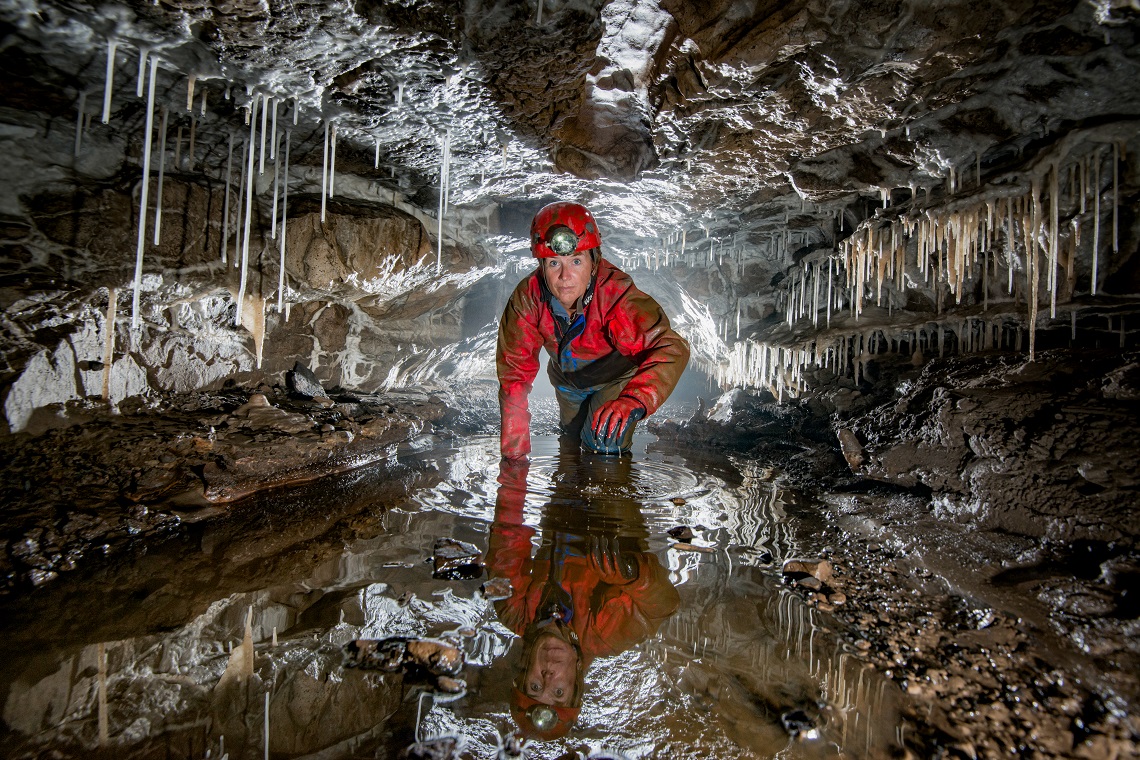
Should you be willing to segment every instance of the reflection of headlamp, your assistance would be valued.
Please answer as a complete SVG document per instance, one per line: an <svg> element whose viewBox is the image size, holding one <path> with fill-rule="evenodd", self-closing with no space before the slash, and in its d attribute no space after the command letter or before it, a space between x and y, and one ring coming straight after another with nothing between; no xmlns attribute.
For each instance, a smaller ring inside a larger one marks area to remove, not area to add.
<svg viewBox="0 0 1140 760"><path fill-rule="evenodd" d="M570 227L559 225L551 228L548 232L546 238L547 245L552 251L558 255L567 255L573 253L578 247L579 237Z"/></svg>
<svg viewBox="0 0 1140 760"><path fill-rule="evenodd" d="M558 715L552 707L544 704L535 704L526 711L526 715L531 724L540 732L544 732L553 729L556 725L558 721Z"/></svg>

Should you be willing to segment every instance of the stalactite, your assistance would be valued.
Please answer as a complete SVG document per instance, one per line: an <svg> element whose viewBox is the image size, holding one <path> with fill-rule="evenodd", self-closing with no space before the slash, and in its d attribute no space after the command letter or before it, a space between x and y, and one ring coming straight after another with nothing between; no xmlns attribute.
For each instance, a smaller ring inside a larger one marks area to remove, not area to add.
<svg viewBox="0 0 1140 760"><path fill-rule="evenodd" d="M102 116L101 120L104 125L109 123L112 99L115 57L118 42L112 39L108 41L103 104Z"/></svg>
<svg viewBox="0 0 1140 760"><path fill-rule="evenodd" d="M272 100L267 97L262 97L261 118L260 144L258 170L258 176L263 175L265 170L264 166L265 162L269 104ZM255 105L255 111L257 106Z"/></svg>
<svg viewBox="0 0 1140 760"><path fill-rule="evenodd" d="M252 200L254 185L254 156L257 137L257 111L259 103L259 95L255 93L251 105L250 134L249 138L248 163L246 170L246 193L244 215L244 233L242 243L240 270L239 290L237 298L237 308L235 318L235 326L240 326L242 322L242 311L248 277L248 269L249 247L251 235L251 224L253 209Z"/></svg>
<svg viewBox="0 0 1140 760"><path fill-rule="evenodd" d="M155 215L153 244L159 246L161 238L161 230L165 163L168 112L167 108L163 106L160 128L160 143L158 155L159 170L155 201Z"/></svg>
<svg viewBox="0 0 1140 760"><path fill-rule="evenodd" d="M144 134L142 185L140 193L140 201L138 221L138 233L132 297L132 310L131 325L132 331L140 326L139 305L144 251L146 235L146 221L149 184L151 147L153 128L153 116L154 96L158 61L152 58L149 81Z"/></svg>
<svg viewBox="0 0 1140 760"><path fill-rule="evenodd" d="M338 135L337 126L334 122L329 129L331 129L330 136L331 143L330 148L329 171L328 180L328 196L331 200L335 195L336 162L337 146L337 139Z"/></svg>
<svg viewBox="0 0 1140 760"><path fill-rule="evenodd" d="M280 99L275 97L271 101L273 105L272 110L272 119L270 149L270 159L276 161L277 157L278 131L277 133L277 121Z"/></svg>
<svg viewBox="0 0 1140 760"><path fill-rule="evenodd" d="M1031 194L1030 205L1031 211L1029 231L1027 237L1027 272L1029 296L1029 361L1035 361L1035 344L1038 306L1039 272L1037 250L1039 246L1038 235L1038 226L1040 218L1040 189L1038 185L1038 180L1034 179L1031 186Z"/></svg>
<svg viewBox="0 0 1140 760"><path fill-rule="evenodd" d="M1118 141L1113 141L1113 218L1112 249L1114 254L1119 253L1119 239L1118 235L1119 219L1119 178L1120 144Z"/></svg>
<svg viewBox="0 0 1140 760"><path fill-rule="evenodd" d="M221 259L223 264L227 264L227 257L229 222L229 216L232 170L233 144L234 139L232 132L229 136L226 168L224 178L223 228L221 246Z"/></svg>
<svg viewBox="0 0 1140 760"><path fill-rule="evenodd" d="M187 111L192 111L193 109L195 84L197 76L192 73L188 75L187 86Z"/></svg>
<svg viewBox="0 0 1140 760"><path fill-rule="evenodd" d="M238 196L236 204L235 233L235 248L233 260L233 265L236 269L240 264L240 255L244 215L243 210L246 187L246 173L247 158L250 152L250 145L243 138L242 145L242 155L240 165L238 188Z"/></svg>
<svg viewBox="0 0 1140 760"><path fill-rule="evenodd" d="M277 204L279 191L280 161L274 161L273 182L272 180L273 191L271 209L271 239L276 240L277 236Z"/></svg>
<svg viewBox="0 0 1140 760"><path fill-rule="evenodd" d="M450 128L445 133L442 143L441 154L440 185L440 192L437 237L437 272L442 272L442 258L443 230L449 175L448 167L450 158L450 145L451 139Z"/></svg>
<svg viewBox="0 0 1140 760"><path fill-rule="evenodd" d="M329 124L326 119L324 129L323 155L322 170L321 199L321 214L320 219L323 224L326 219L326 203L328 184L329 132Z"/></svg>
<svg viewBox="0 0 1140 760"><path fill-rule="evenodd" d="M142 97L143 95L145 78L146 64L149 52L149 48L139 47L138 73L137 78L136 97Z"/></svg>
<svg viewBox="0 0 1140 760"><path fill-rule="evenodd" d="M1058 284L1058 252L1059 212L1059 164L1053 163L1050 184L1050 216L1049 249L1050 264L1049 279L1050 305L1050 317L1055 319Z"/></svg>
<svg viewBox="0 0 1140 760"><path fill-rule="evenodd" d="M284 138L285 146L285 155L283 171L282 193L281 228L279 243L280 247L279 260L278 307L278 313L282 310L285 282L286 231L287 220L288 178L290 147L291 130L286 130Z"/></svg>
<svg viewBox="0 0 1140 760"><path fill-rule="evenodd" d="M1099 244L1100 228L1100 196L1101 192L1100 183L1100 148L1094 152L1093 163L1093 218L1094 222L1092 246L1093 259L1091 281L1091 294L1096 296L1098 285Z"/></svg>

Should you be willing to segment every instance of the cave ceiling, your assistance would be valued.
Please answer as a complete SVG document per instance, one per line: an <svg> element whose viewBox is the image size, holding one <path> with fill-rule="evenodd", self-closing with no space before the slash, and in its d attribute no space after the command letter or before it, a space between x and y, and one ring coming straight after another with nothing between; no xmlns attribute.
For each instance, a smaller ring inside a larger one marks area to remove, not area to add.
<svg viewBox="0 0 1140 760"><path fill-rule="evenodd" d="M963 177L1016 170L1067 132L1110 121L1135 119L1139 105L1135 7L1121 2L661 2L470 2L247 2L163 2L152 3L7 2L3 59L9 105L23 101L67 124L82 92L96 113L103 95L108 41L117 43L111 115L106 128L95 117L89 141L140 139L145 109L137 93L140 50L159 59L155 107L168 107L172 124L188 128L193 115L199 144L207 147L202 169L221 171L230 134L244 135L243 117L254 93L277 99L280 119L294 131L293 158L300 165L321 166L324 123L334 123L338 136L337 170L401 190L428 210L439 193L442 142L450 134L450 205L459 211L518 206L520 219L549 198L576 198L591 204L602 221L611 250L638 251L675 238L681 229L759 237L791 223L831 240L840 212L856 223L886 192L900 188L942 191L952 171ZM194 77L194 111L186 110L190 77Z"/></svg>

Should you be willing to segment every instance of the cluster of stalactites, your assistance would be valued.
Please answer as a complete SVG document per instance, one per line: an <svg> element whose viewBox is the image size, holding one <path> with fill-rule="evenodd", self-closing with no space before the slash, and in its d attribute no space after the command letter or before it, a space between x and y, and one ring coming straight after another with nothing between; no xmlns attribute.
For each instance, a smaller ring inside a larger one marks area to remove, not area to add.
<svg viewBox="0 0 1140 760"><path fill-rule="evenodd" d="M1100 285L1101 225L1101 196L1111 191L1111 251L1119 251L1119 164L1125 158L1124 143L1116 140L1110 146L1101 145L1077 161L1064 165L1059 161L1050 164L1043 180L1034 177L1027 193L1000 192L940 213L932 209L901 216L893 221L867 220L842 242L833 260L805 264L792 270L782 302L788 327L809 314L817 326L823 309L829 326L832 309L849 305L857 320L870 299L883 306L884 284L901 293L909 282L921 282L934 291L939 315L943 312L945 291L959 304L980 278L983 304L988 310L991 294L1004 283L1005 294L1014 297L1015 271L1023 278L1030 326L1036 323L1043 285L1052 317L1056 315L1058 296L1075 291L1076 262L1086 216L1092 227L1092 267L1087 290L1095 296ZM1035 352L1035 339L1030 329L1030 354Z"/></svg>
<svg viewBox="0 0 1140 760"><path fill-rule="evenodd" d="M247 296L249 253L256 176L265 174L267 149L273 171L270 238L279 242L277 309L287 314L285 269L289 160L292 129L277 129L283 105L292 100L292 125L297 126L300 108L297 98L275 95L248 88L249 102L244 105L245 124L249 127L249 137L228 135L228 152L223 181L225 188L219 249L221 263L230 263L232 218L234 235L232 262L240 271L240 282L236 298L235 327L246 327L254 337L257 367L261 362L266 298ZM162 106L160 123L155 126L155 92L159 69L170 69L170 65L144 47L139 48L137 97L145 98L145 121L142 158L142 173L130 326L134 337L141 325L140 292L149 224L153 230L153 246L161 243L163 182L167 162L169 108ZM183 126L177 126L177 137L173 140L174 165L193 170L199 119L207 114L207 91L196 72L186 74L186 109L190 116L189 142L182 162ZM318 120L317 129L324 127L321 191L321 222L326 220L326 199L335 196L337 125L329 120ZM117 52L121 41L108 40L101 123L110 123ZM88 91L79 92L74 150L77 159L81 156L84 137L95 114L87 109ZM109 289L108 359L114 356L113 324L117 310L117 289ZM153 207L149 202L153 161L157 162L158 174ZM443 182L446 186L449 141L443 153ZM375 165L379 167L379 141L377 137ZM231 86L227 84L224 97L231 99ZM236 183L236 203L230 203ZM157 152L151 149L157 139ZM444 223L440 214L440 233ZM236 152L238 167L233 167Z"/></svg>
<svg viewBox="0 0 1140 760"><path fill-rule="evenodd" d="M869 328L860 331L829 335L790 346L747 339L734 343L728 350L727 359L708 369L721 387L741 387L767 390L780 401L787 397L796 398L809 389L808 375L816 370L829 370L834 376L850 378L856 385L864 379L866 364L880 354L892 354L907 357L917 366L928 356L962 355L995 350L1024 351L1026 332L1017 318L1007 315L987 319L982 316L944 319L909 328Z"/></svg>
<svg viewBox="0 0 1140 760"><path fill-rule="evenodd" d="M793 231L786 227L765 234L759 242L747 242L741 232L729 236L713 236L708 224L701 223L702 234L691 240L687 229L683 228L660 239L656 245L634 253L615 253L619 266L626 271L644 270L657 271L663 268L682 266L697 268L717 267L734 276L743 276L746 261L758 259L777 261L787 257L797 247L808 243L809 235L801 231Z"/></svg>

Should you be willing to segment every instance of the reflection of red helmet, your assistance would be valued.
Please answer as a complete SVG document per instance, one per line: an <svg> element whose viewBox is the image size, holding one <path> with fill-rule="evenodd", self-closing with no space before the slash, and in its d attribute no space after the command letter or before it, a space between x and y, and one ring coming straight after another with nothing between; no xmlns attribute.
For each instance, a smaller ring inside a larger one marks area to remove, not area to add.
<svg viewBox="0 0 1140 760"><path fill-rule="evenodd" d="M531 244L533 256L540 259L590 250L600 247L600 233L591 212L580 204L567 202L555 202L543 207L533 218L531 228Z"/></svg>
<svg viewBox="0 0 1140 760"><path fill-rule="evenodd" d="M577 718L580 711L580 706L567 706L547 705L523 693L518 687L514 686L512 690L511 704L510 708L512 716L523 735L548 741L565 736Z"/></svg>

